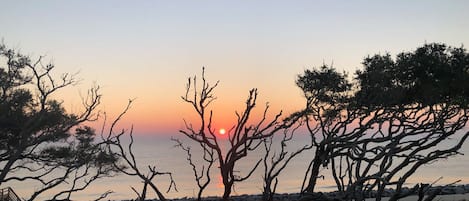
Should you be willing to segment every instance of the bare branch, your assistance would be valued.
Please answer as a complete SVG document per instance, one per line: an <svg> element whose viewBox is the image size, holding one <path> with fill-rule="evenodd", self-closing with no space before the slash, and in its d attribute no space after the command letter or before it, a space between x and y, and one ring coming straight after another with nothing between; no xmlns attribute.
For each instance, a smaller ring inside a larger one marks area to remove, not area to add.
<svg viewBox="0 0 469 201"><path fill-rule="evenodd" d="M247 156L249 152L258 148L262 143L263 139L273 135L283 129L288 128L297 120L292 118L291 121L280 122L281 112L274 117L271 121L267 121L267 114L269 107L267 103L262 117L259 121L253 124L250 123L251 112L255 108L258 94L257 89L250 90L246 101L245 108L242 113L235 112L237 119L236 123L228 132L227 137L230 146L224 151L219 144L221 140L217 135L213 126L213 119L214 115L212 111L207 113L209 105L216 99L213 93L214 89L218 86L219 81L213 85L209 84L205 78L205 68L202 68L201 85L200 89L197 86L197 77L188 78L185 95L181 97L185 102L190 104L198 115L200 127L197 131L192 125L184 121L185 129L179 131L183 134L200 145L204 152L204 160L208 163L208 167L202 166L202 173L205 169L207 176L215 157L220 167L220 173L224 186L223 200L228 200L235 182L241 182L251 176L262 160L258 161L245 177L241 177L235 174L235 164L240 160ZM179 146L189 155L188 161L193 170L197 182L199 186L199 196L204 187L206 183L202 182L204 185L199 185L203 174L197 171L194 164L191 159L190 150L177 141ZM194 92L191 98L189 96L190 90ZM208 178L205 182L211 182Z"/></svg>

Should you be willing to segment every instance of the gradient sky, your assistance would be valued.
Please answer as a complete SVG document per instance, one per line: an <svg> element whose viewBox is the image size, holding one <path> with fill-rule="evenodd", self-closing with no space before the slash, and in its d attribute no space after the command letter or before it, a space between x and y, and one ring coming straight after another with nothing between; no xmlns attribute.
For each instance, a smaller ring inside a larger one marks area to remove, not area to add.
<svg viewBox="0 0 469 201"><path fill-rule="evenodd" d="M270 101L273 112L283 109L288 113L300 108L303 103L301 92L295 85L295 77L305 69L319 66L324 63L332 64L338 69L352 71L358 69L363 58L370 54L389 52L393 54L412 50L426 42L441 42L454 46L469 45L469 1L414 0L384 1L213 1L206 0L196 1L48 1L13 1L0 1L0 36L8 47L14 48L33 57L44 55L57 66L56 72L80 72L81 84L68 90L65 94L65 107L73 110L79 108L79 91L83 92L95 82L102 87L103 99L101 110L108 112L111 117L124 108L129 98L136 98L135 103L123 122L123 126L134 124L137 133L176 133L181 127L183 118L192 118L193 111L179 99L184 92L187 77L200 73L202 66L206 67L208 79L214 82L220 79L220 85L216 91L218 99L214 106L216 121L220 127L230 127L235 110L241 110L249 89L255 87L260 90L258 106Z"/></svg>

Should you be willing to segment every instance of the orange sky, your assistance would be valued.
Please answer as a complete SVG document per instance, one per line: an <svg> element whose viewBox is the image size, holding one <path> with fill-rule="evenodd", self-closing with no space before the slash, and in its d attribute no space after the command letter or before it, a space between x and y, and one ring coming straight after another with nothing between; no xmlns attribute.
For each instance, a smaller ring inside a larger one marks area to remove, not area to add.
<svg viewBox="0 0 469 201"><path fill-rule="evenodd" d="M301 1L294 3L283 1L209 1L198 2L153 1L133 3L122 1L102 1L90 3L75 1L64 3L51 1L39 2L4 2L0 10L1 37L6 45L34 58L43 55L57 66L57 73L67 72L72 73L78 72L82 83L63 92L64 106L71 111L77 110L80 103L79 94L95 83L102 87L103 100L100 110L108 112L111 117L123 109L129 99L136 99L131 109L122 121L123 128L134 124L136 134L153 134L176 133L182 126L183 118L190 119L194 113L180 98L184 91L187 77L200 74L202 67L206 67L207 79L212 82L220 80L220 85L215 92L218 99L214 104L215 122L225 127L233 125L234 110L241 110L250 88L259 88L258 111L262 111L265 102L270 102L273 113L283 108L287 114L302 107L303 101L300 91L295 85L295 77L305 69L319 66L326 63L351 73L360 68L363 58L371 54L388 52L394 55L399 52L412 50L426 42L441 42L454 46L469 44L468 3L464 1L400 1L396 2L344 1Z"/></svg>
<svg viewBox="0 0 469 201"><path fill-rule="evenodd" d="M177 133L179 129L184 128L184 119L197 125L199 121L198 117L192 106L185 102L179 97L185 93L185 83L180 83L179 92L173 91L147 93L148 95L144 97L136 97L129 112L125 116L122 122L122 127L128 127L133 123L136 134L160 134L164 133L173 134ZM236 122L235 111L242 112L245 107L245 102L248 95L248 88L243 92L232 90L224 86L222 81L215 91L217 98L213 103L209 109L213 110L213 123L216 128L222 128L230 129ZM269 118L282 110L284 111L285 116L299 109L302 105L303 100L300 91L292 83L291 92L280 90L275 94L269 96L266 92L259 91L257 105L253 112L252 118L253 122L260 118L267 102L269 102L270 107ZM122 110L127 103L127 99L110 101L107 97L113 97L104 92L103 103L101 109L109 114L108 116L116 116L118 111ZM283 86L277 86L279 89Z"/></svg>

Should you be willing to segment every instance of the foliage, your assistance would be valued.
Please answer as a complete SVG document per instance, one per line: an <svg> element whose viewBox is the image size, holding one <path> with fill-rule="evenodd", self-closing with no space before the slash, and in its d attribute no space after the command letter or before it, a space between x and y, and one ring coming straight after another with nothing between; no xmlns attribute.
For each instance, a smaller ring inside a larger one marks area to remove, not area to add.
<svg viewBox="0 0 469 201"><path fill-rule="evenodd" d="M95 111L100 102L99 87L90 89L87 97L83 99L83 110L79 113L69 113L62 107L62 101L51 98L60 90L76 83L74 75L64 74L58 79L53 79L52 72L55 67L52 63L44 65L42 57L33 62L29 57L18 53L2 44L0 48L0 113L0 185L10 181L36 181L40 186L34 191L29 200L33 200L43 193L59 186L64 186L64 190L52 195L52 199L65 198L69 199L72 193L86 188L90 183L104 176L110 176L113 172L112 163L117 159L105 150L103 144L94 140L95 131L83 123L97 119ZM12 174L20 171L22 174Z"/></svg>
<svg viewBox="0 0 469 201"><path fill-rule="evenodd" d="M365 70L356 72L360 89L356 95L357 102L362 106L381 106L406 105L416 103L424 105L433 105L441 103L449 103L466 107L469 94L469 65L469 56L464 48L458 48L448 47L443 44L434 43L425 45L412 52L404 52L397 55L395 61L391 58L389 54L383 55L376 55L366 58L363 63Z"/></svg>
<svg viewBox="0 0 469 201"><path fill-rule="evenodd" d="M377 190L376 200L380 200L385 187L393 186L396 190L390 200L397 200L410 194L402 192L403 185L418 169L427 164L459 154L459 150L469 135L464 129L468 121L469 81L469 56L464 48L455 48L436 43L423 45L412 52L402 52L394 60L389 54L369 56L363 62L364 69L357 71L353 81L348 81L346 74L337 73L333 67L324 66L319 69L308 70L298 77L297 84L303 91L307 100L306 115L308 130L313 137L316 150L310 167L307 172L308 180L305 192L313 193L321 166L330 168L338 189L346 200L363 200L373 190ZM410 193L416 193L421 186L416 185ZM459 140L453 141L454 136Z"/></svg>

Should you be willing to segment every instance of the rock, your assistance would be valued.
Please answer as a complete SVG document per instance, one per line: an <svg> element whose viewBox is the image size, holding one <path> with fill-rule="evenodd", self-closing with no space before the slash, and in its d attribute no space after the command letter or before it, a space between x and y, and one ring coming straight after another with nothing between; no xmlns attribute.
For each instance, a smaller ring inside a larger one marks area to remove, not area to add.
<svg viewBox="0 0 469 201"><path fill-rule="evenodd" d="M451 187L445 187L441 189L441 193L439 194L445 195L454 194L453 188Z"/></svg>
<svg viewBox="0 0 469 201"><path fill-rule="evenodd" d="M464 194L466 191L463 186L456 186L454 187L453 188L453 192L456 194Z"/></svg>
<svg viewBox="0 0 469 201"><path fill-rule="evenodd" d="M308 193L304 195L297 201L333 201L333 200L327 197L327 196L322 193Z"/></svg>

